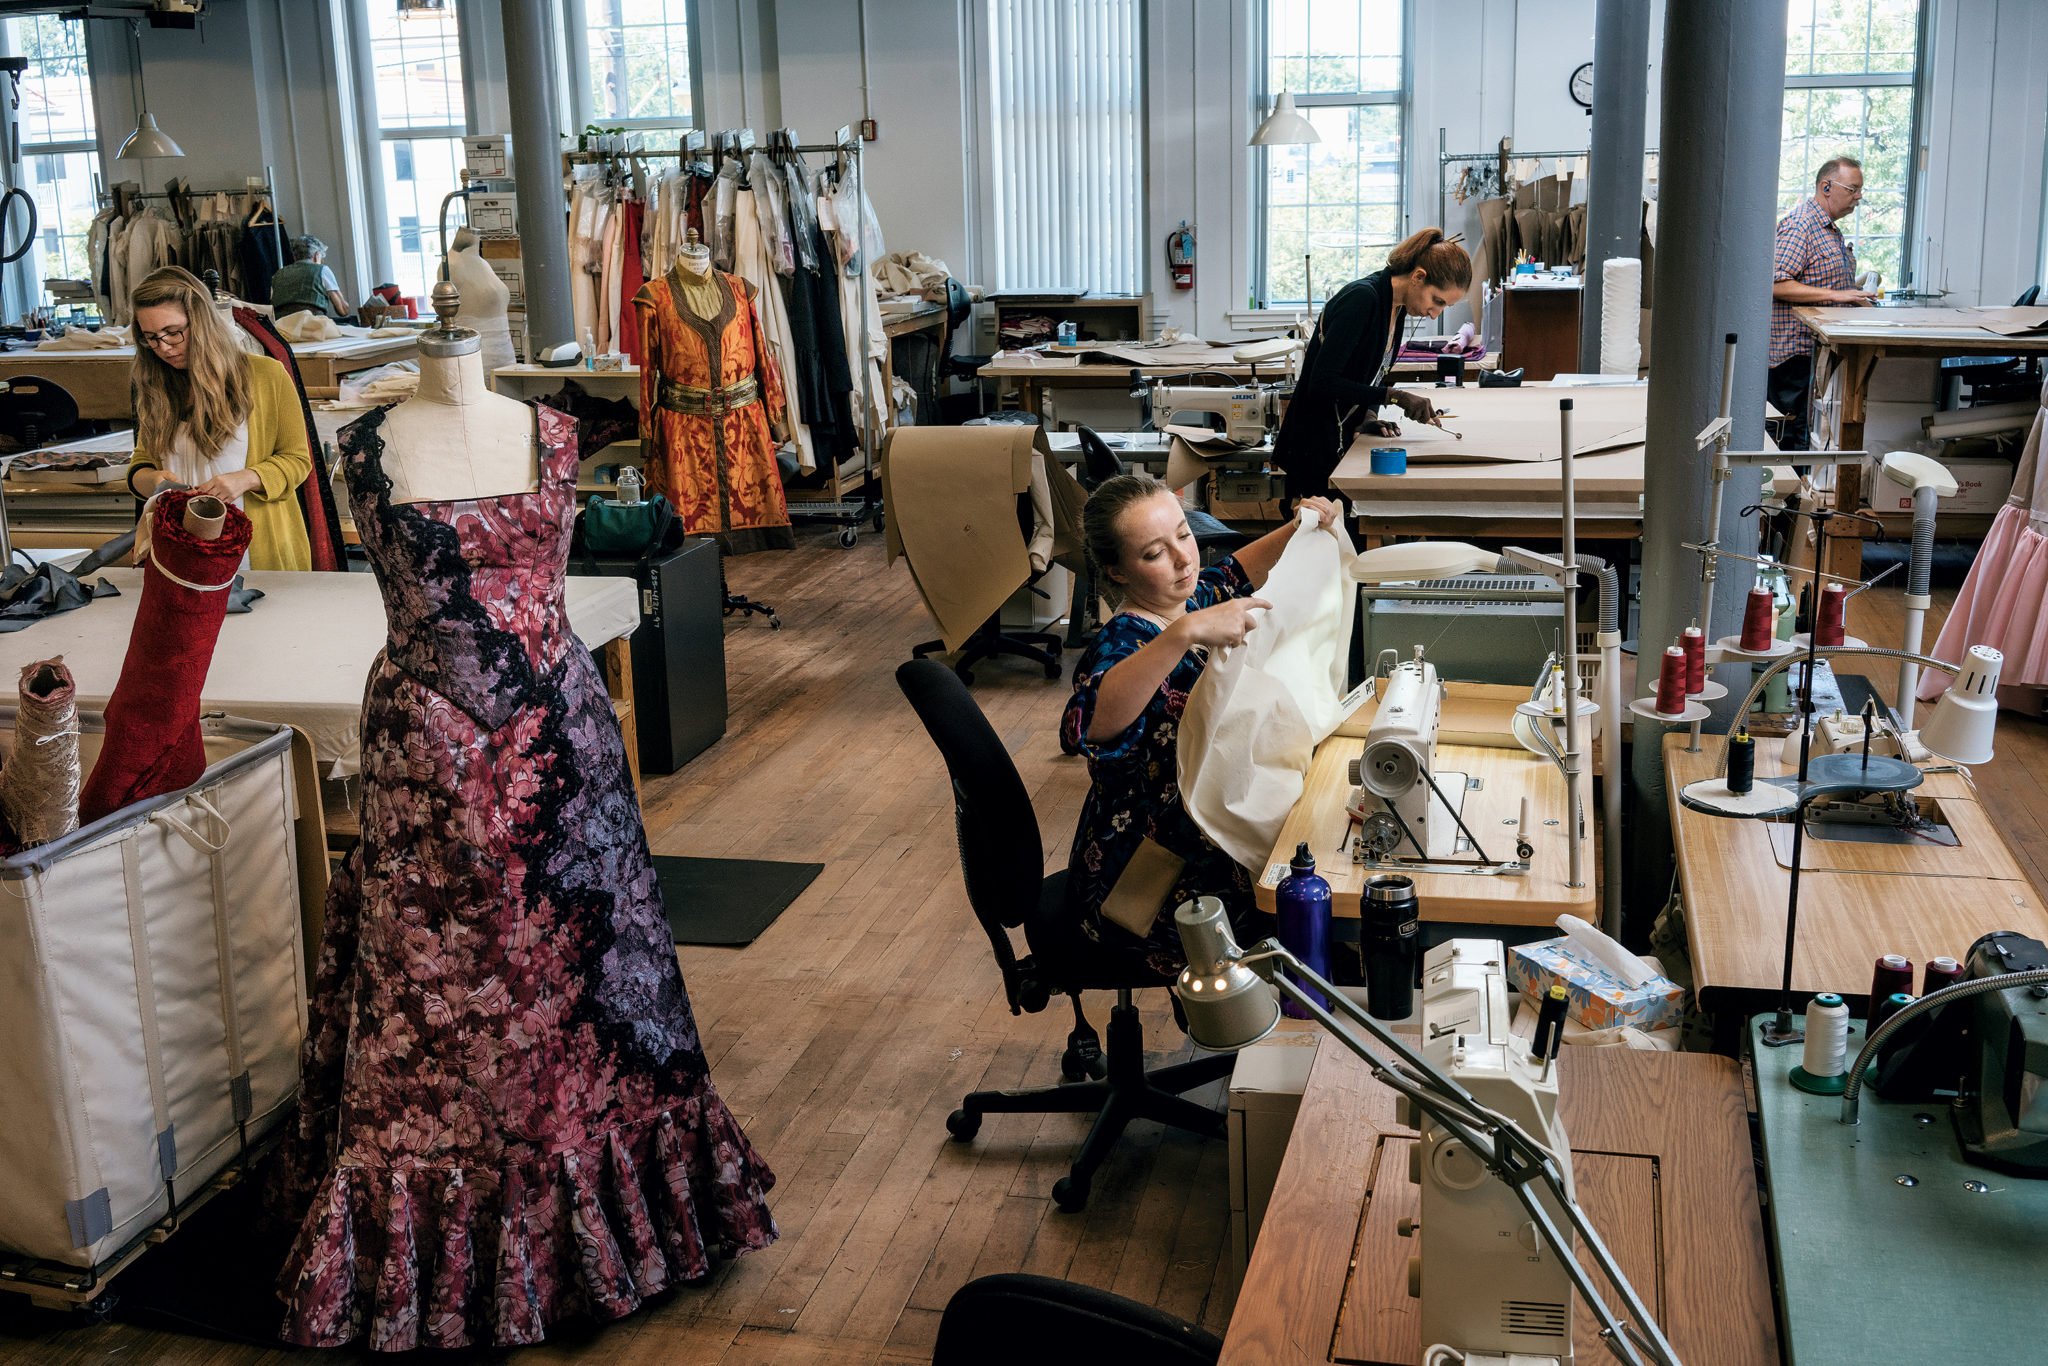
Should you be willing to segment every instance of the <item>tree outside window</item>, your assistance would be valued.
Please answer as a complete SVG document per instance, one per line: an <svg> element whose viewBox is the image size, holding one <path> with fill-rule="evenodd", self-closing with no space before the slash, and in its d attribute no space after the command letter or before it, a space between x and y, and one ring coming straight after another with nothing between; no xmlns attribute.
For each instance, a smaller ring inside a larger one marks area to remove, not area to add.
<svg viewBox="0 0 2048 1366"><path fill-rule="evenodd" d="M590 121L605 126L691 125L695 118L687 0L575 0L581 7L586 33L587 63L583 76L587 83L585 106Z"/></svg>

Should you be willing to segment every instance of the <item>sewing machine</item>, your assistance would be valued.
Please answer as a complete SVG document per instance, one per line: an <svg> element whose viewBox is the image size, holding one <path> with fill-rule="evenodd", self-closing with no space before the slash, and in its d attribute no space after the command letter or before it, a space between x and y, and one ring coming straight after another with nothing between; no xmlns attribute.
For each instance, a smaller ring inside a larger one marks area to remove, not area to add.
<svg viewBox="0 0 2048 1366"><path fill-rule="evenodd" d="M1414 1107L1403 1100L1398 1117L1422 1134L1411 1150L1410 1176L1420 1187L1420 1223L1402 1231L1420 1239L1420 1252L1409 1261L1410 1292L1420 1300L1422 1344L1454 1347L1467 1363L1513 1362L1517 1366L1573 1363L1571 1332L1572 1283L1557 1252L1541 1241L1527 1210L1466 1146L1434 1122L1418 1126ZM1558 1110L1558 1078L1555 1064L1535 1059L1529 1044L1509 1033L1509 1009L1513 996L1505 975L1505 950L1497 940L1455 939L1439 945L1423 958L1421 1054L1484 1105L1511 1119L1555 1157L1567 1190L1571 1189L1571 1152Z"/></svg>
<svg viewBox="0 0 2048 1366"><path fill-rule="evenodd" d="M1281 401L1286 395L1281 386L1261 384L1225 386L1176 385L1144 379L1141 396L1149 401L1151 424L1160 430L1172 426L1205 428L1217 432L1230 443L1241 446L1266 445L1279 426Z"/></svg>

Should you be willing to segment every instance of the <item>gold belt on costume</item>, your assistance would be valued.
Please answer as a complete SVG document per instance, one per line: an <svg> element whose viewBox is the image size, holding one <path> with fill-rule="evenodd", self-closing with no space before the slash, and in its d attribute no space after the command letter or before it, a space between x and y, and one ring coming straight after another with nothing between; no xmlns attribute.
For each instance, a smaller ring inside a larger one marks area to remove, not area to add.
<svg viewBox="0 0 2048 1366"><path fill-rule="evenodd" d="M759 400L759 385L757 379L751 376L731 385L715 389L685 385L665 380L661 382L658 401L660 407L685 415L700 416L716 416L735 411Z"/></svg>

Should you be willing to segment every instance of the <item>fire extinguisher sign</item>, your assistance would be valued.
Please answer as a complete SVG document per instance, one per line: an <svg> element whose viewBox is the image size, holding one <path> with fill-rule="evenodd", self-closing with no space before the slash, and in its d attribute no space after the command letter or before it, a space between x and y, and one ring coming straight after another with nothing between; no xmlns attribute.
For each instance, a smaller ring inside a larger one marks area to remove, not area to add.
<svg viewBox="0 0 2048 1366"><path fill-rule="evenodd" d="M1173 287L1178 290L1192 290L1195 279L1195 232L1186 220L1182 220L1177 229L1169 234L1166 243L1167 256Z"/></svg>

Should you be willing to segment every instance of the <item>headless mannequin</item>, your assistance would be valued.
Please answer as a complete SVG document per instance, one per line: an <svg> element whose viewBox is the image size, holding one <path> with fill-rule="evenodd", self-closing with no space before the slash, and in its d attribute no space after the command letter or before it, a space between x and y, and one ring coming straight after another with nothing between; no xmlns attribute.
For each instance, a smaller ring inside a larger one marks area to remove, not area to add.
<svg viewBox="0 0 2048 1366"><path fill-rule="evenodd" d="M483 363L487 375L501 367L513 364L516 358L509 328L509 289L482 257L475 235L466 227L458 231L445 262L448 280L460 291L461 306L455 320L457 325L475 330L481 339Z"/></svg>
<svg viewBox="0 0 2048 1366"><path fill-rule="evenodd" d="M405 503L484 499L531 491L538 486L538 455L533 414L524 403L491 393L486 385L480 341L475 332L452 326L460 301L456 288L444 281L434 287L434 301L442 326L420 335L420 383L414 398L398 404L385 415L383 468L392 482L391 501Z"/></svg>

